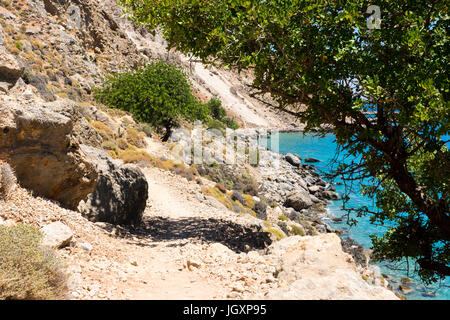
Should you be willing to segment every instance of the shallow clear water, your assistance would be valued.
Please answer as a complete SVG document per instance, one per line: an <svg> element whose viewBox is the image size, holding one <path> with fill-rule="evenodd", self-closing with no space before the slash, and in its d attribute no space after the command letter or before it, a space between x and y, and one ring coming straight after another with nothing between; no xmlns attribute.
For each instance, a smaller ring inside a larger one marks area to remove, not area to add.
<svg viewBox="0 0 450 320"><path fill-rule="evenodd" d="M312 134L294 133L280 133L279 142L279 152L284 154L289 153L295 153L301 156L301 158L312 157L322 161L314 164L318 170L325 171L329 170L330 161L335 157L336 151L336 145L334 136L330 134L323 137L318 137ZM396 265L385 263L378 263L382 273L390 276L398 281L398 283L390 283L395 287L399 287L400 279L407 276L415 282L411 286L416 290L405 296L409 299L431 299L450 300L450 277L447 277L444 282L429 286L425 286L418 277L410 272L408 276L404 270L393 270L392 268L400 269L405 269L406 264ZM349 227L345 222L345 217L343 223L334 223L330 220L326 222L336 229L349 231L347 235L363 245L367 249L371 248L370 234L382 234L388 229L384 226L371 224L368 217L355 218L355 214L350 216L359 220L356 226ZM374 206L373 199L367 198L363 198L359 193L355 192L350 194L350 198L348 205L355 207L364 205L369 206ZM331 216L342 217L346 212L341 209L342 205L342 201L331 201L329 204L329 211ZM427 297L422 294L426 291L436 291L436 297ZM336 185L336 192L343 193L344 189L344 185Z"/></svg>

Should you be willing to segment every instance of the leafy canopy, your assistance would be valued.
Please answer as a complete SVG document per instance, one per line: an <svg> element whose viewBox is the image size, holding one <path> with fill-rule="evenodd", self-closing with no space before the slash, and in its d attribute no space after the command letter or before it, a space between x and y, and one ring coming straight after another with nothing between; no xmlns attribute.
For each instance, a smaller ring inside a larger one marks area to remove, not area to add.
<svg viewBox="0 0 450 320"><path fill-rule="evenodd" d="M144 68L140 68L132 72L115 74L105 80L103 87L96 90L95 95L97 100L108 106L131 112L137 120L148 123L156 127L167 128L166 138L169 138L172 127L177 126L180 119L182 118L190 120L205 119L207 115L207 110L196 98L192 93L189 81L186 74L179 68L173 65L161 61L151 63Z"/></svg>
<svg viewBox="0 0 450 320"><path fill-rule="evenodd" d="M449 134L449 36L448 2L426 0L376 1L381 10L381 29L368 30L365 11L373 3L361 0L286 1L282 0L121 0L134 22L143 24L150 29L161 29L170 46L184 53L190 53L209 63L219 63L240 69L253 69L255 76L253 86L256 93L270 93L275 101L274 107L287 111L307 123L308 129L325 124L331 125L338 143L345 152L356 156L358 160L338 166L336 174L341 174L348 181L365 178L371 182L362 186L363 192L375 198L378 210L373 213L367 208L356 208L360 214L370 214L374 222L389 223L392 227L384 236L373 240L375 255L380 259L400 260L406 257L417 261L416 267L424 280L432 281L450 274L449 259L450 220L449 207L450 155L442 137Z"/></svg>

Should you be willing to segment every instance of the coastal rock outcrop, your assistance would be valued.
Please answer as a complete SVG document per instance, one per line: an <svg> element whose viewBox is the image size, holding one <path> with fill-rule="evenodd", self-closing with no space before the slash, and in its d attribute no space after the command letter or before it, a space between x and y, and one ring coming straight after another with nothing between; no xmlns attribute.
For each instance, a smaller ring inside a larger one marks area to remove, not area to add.
<svg viewBox="0 0 450 320"><path fill-rule="evenodd" d="M363 280L355 265L351 256L342 251L341 240L336 234L331 233L318 236L295 236L283 239L272 244L268 249L268 253L277 258L279 262L277 267L276 276L281 285L268 295L268 299L281 299L316 300L323 299L327 300L336 299L376 299L380 300L385 299L394 300L398 299L393 292L381 286L372 285Z"/></svg>
<svg viewBox="0 0 450 320"><path fill-rule="evenodd" d="M81 149L95 166L99 173L97 185L93 193L88 196L86 200L81 201L78 207L79 212L92 221L106 222L114 224L131 224L135 225L141 222L143 212L145 209L148 196L148 184L142 171L136 166L129 164L122 165L120 161L114 160L102 151L82 144Z"/></svg>
<svg viewBox="0 0 450 320"><path fill-rule="evenodd" d="M84 154L80 151L78 139L74 135L74 122L71 118L53 110L54 105L17 98L2 96L0 103L0 158L6 159L13 168L20 184L46 197L57 201L67 208L75 209L80 201L93 191L97 182L97 173L93 164L85 158ZM68 104L69 109L74 107Z"/></svg>

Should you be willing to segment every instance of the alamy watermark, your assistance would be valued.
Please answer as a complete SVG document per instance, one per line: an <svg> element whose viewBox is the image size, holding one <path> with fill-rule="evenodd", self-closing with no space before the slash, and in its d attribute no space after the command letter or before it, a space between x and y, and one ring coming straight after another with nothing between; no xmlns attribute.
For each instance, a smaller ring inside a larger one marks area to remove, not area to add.
<svg viewBox="0 0 450 320"><path fill-rule="evenodd" d="M367 8L366 12L367 14L371 14L367 19L367 28L371 30L374 29L381 29L381 11L379 6L375 5L371 5Z"/></svg>
<svg viewBox="0 0 450 320"><path fill-rule="evenodd" d="M203 164L210 165L214 163L232 165L238 165L249 164L253 166L257 166L263 163L267 166L278 168L279 164L279 157L275 157L273 152L267 152L268 149L275 152L279 152L279 132L275 130L260 129L250 131L243 129L232 130L228 128L224 132L216 129L205 129L200 122L195 122L195 128L191 131L182 128L175 130L171 137L174 146L171 151L173 157L184 162L186 165L199 164Z"/></svg>

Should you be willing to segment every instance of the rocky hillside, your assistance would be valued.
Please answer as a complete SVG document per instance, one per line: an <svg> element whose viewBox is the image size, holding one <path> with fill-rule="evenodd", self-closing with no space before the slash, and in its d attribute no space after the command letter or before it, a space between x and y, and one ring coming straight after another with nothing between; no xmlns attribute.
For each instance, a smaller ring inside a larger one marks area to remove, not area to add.
<svg viewBox="0 0 450 320"><path fill-rule="evenodd" d="M190 76L199 97L207 100L213 96L220 98L230 115L235 117L241 125L249 127L274 127L286 129L291 127L292 121L287 117L271 111L259 102L249 96L248 86L252 77L248 74L237 74L231 71L205 66L174 51L167 52L165 41L158 34L154 36L143 28L136 28L122 16L121 8L116 5L114 0L79 0L75 1L63 0L25 0L11 1L3 1L0 10L0 43L11 56L4 56L2 60L4 65L16 65L14 70L4 71L4 80L11 84L17 81L20 72L25 83L30 84L37 90L38 95L46 101L53 101L59 97L83 103L91 102L91 89L99 85L102 78L110 73L127 70L141 66L151 60L160 59L169 61L183 67ZM11 85L2 84L3 92L7 91Z"/></svg>
<svg viewBox="0 0 450 320"><path fill-rule="evenodd" d="M43 246L52 248L68 267L68 298L81 299L212 299L221 298L244 299L396 299L383 277L368 265L363 252L348 254L343 251L340 237L322 220L328 200L339 198L331 185L321 179L312 166L306 165L294 155L284 156L259 148L259 166L251 166L243 162L237 166L215 165L186 165L179 159L180 141L160 142L151 127L135 122L129 114L96 104L93 100L92 91L108 73L132 69L155 59L167 60L182 66L190 75L197 97L206 100L213 96L219 97L227 110L245 129L239 134L248 140L259 134L258 128L290 128L292 121L287 117L273 112L251 97L247 86L251 80L251 74L238 75L229 70L207 67L176 52L167 52L163 39L133 26L124 18L113 0L1 0L0 6L0 173L0 211L0 225L8 227L23 223L39 228L44 236ZM203 146L212 154L220 147L213 142ZM275 160L281 165L272 167Z"/></svg>

